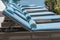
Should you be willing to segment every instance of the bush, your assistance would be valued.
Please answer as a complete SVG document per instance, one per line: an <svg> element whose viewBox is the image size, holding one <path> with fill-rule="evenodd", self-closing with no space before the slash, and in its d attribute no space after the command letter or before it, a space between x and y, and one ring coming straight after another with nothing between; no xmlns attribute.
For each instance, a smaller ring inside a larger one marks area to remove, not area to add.
<svg viewBox="0 0 60 40"><path fill-rule="evenodd" d="M60 0L46 0L45 3L46 7L51 11L53 11L57 13L55 14L60 14Z"/></svg>

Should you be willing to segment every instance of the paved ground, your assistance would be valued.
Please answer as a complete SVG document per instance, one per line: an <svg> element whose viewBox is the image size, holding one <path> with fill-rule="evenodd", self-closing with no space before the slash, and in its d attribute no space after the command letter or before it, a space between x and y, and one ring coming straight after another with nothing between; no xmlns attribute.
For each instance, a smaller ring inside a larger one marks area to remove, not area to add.
<svg viewBox="0 0 60 40"><path fill-rule="evenodd" d="M46 1L44 0L21 0L20 3L21 4L25 5L23 4L32 5L30 4L34 5L45 6L44 2Z"/></svg>
<svg viewBox="0 0 60 40"><path fill-rule="evenodd" d="M0 13L0 26L1 28L1 23L2 23L4 19L4 14L3 16L1 10Z"/></svg>

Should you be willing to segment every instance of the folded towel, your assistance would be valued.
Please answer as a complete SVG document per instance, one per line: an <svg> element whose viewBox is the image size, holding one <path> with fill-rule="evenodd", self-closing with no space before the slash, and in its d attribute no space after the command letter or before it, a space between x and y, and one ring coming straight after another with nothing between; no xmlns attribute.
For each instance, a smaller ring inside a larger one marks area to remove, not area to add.
<svg viewBox="0 0 60 40"><path fill-rule="evenodd" d="M31 19L29 22L31 29L36 29L37 26L35 21Z"/></svg>
<svg viewBox="0 0 60 40"><path fill-rule="evenodd" d="M23 12L24 15L28 14L28 12L24 11Z"/></svg>
<svg viewBox="0 0 60 40"><path fill-rule="evenodd" d="M13 14L14 12L14 11L11 7L7 6L6 10L7 8L7 12L8 11Z"/></svg>
<svg viewBox="0 0 60 40"><path fill-rule="evenodd" d="M28 22L31 20L31 16L28 14L25 15Z"/></svg>
<svg viewBox="0 0 60 40"><path fill-rule="evenodd" d="M23 13L27 20L30 21L31 17L30 14L27 14L29 13L24 11Z"/></svg>

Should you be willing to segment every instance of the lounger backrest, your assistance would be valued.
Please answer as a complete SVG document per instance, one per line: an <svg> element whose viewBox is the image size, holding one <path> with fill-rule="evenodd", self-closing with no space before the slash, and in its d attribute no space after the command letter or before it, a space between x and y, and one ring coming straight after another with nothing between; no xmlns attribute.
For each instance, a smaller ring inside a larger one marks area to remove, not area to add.
<svg viewBox="0 0 60 40"><path fill-rule="evenodd" d="M22 13L22 11L18 7L17 5L15 5L16 3L15 3L16 0L2 0L2 1L5 4L6 7L8 7L9 6L12 7L15 11L20 12L18 14L20 16L26 20L27 19L28 22L31 18L30 15L29 16ZM11 9L11 8L10 8ZM17 14L17 13L16 13ZM23 14L23 15L22 14ZM25 15L25 16L24 15Z"/></svg>
<svg viewBox="0 0 60 40"><path fill-rule="evenodd" d="M5 14L13 19L14 19L20 23L21 23L27 27L31 28L29 29L36 28L36 25L35 20L34 22L31 18L30 20L31 16L29 19L29 15L23 15L14 3L9 3L6 5ZM25 20L24 21L24 19L25 19Z"/></svg>
<svg viewBox="0 0 60 40"><path fill-rule="evenodd" d="M11 6L9 7L14 9L16 14L21 17L28 21L32 18L31 17L29 14L23 14L23 12L22 12L16 7L14 6L17 6L11 3L10 2L7 6L7 7Z"/></svg>
<svg viewBox="0 0 60 40"><path fill-rule="evenodd" d="M5 10L5 11L7 15L10 15L8 16L14 19L20 23L21 23L27 27L31 29L35 29L36 28L36 24L35 21L31 20L29 22L25 20L21 17L20 16L22 15L18 16L15 11L11 8L10 7ZM10 8L10 9L9 10L9 8ZM17 13L18 13L18 12L17 11ZM21 13L20 12L20 14L21 14ZM15 15L15 16L14 17L14 15Z"/></svg>
<svg viewBox="0 0 60 40"><path fill-rule="evenodd" d="M5 14L7 15L14 20L20 23L26 27L30 29L31 29L31 30L36 28L36 24L35 21L31 20L28 22L24 20L24 19L20 17L12 11L11 12L11 8L8 12L8 9L5 9Z"/></svg>
<svg viewBox="0 0 60 40"><path fill-rule="evenodd" d="M30 27L29 23L17 15L12 11L11 12L11 8L8 12L8 9L5 9L4 11L6 15L10 17L11 19L15 20L25 26L29 28L30 28Z"/></svg>

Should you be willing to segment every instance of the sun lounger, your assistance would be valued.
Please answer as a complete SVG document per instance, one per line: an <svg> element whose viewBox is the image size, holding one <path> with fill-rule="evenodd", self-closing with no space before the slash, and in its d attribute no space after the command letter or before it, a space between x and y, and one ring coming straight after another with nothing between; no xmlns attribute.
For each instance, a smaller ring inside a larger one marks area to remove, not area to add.
<svg viewBox="0 0 60 40"><path fill-rule="evenodd" d="M34 13L29 13L32 17L41 16L46 16L55 15L55 13L51 12L38 12Z"/></svg>
<svg viewBox="0 0 60 40"><path fill-rule="evenodd" d="M42 16L38 17L40 16L36 17L32 17L32 19L36 21L36 23L51 23L56 22L60 22L60 15L51 15L49 16Z"/></svg>
<svg viewBox="0 0 60 40"><path fill-rule="evenodd" d="M30 9L22 10L29 13L33 13L38 12L48 11L48 9L46 8L43 8L39 9Z"/></svg>

